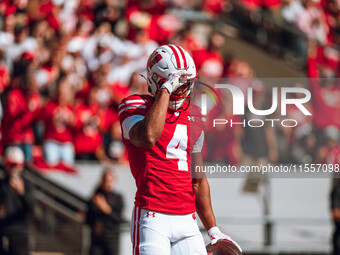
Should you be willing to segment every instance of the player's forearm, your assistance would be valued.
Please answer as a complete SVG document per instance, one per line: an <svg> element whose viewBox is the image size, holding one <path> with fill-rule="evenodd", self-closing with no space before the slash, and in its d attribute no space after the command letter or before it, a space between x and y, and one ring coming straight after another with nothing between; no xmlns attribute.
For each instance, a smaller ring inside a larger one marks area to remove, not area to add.
<svg viewBox="0 0 340 255"><path fill-rule="evenodd" d="M206 230L208 230L211 228L216 226L216 222L211 203L210 192L210 188L206 178L201 178L203 179L197 179L196 182L193 187L194 188L194 192L196 196L196 209L199 216Z"/></svg>
<svg viewBox="0 0 340 255"><path fill-rule="evenodd" d="M162 89L158 95L150 110L143 120L136 124L131 130L129 134L131 140L136 146L143 147L152 147L157 141L161 135L163 131L169 102L170 95L166 89Z"/></svg>
<svg viewBox="0 0 340 255"><path fill-rule="evenodd" d="M340 222L340 209L336 208L335 207L332 211L333 220L336 222Z"/></svg>

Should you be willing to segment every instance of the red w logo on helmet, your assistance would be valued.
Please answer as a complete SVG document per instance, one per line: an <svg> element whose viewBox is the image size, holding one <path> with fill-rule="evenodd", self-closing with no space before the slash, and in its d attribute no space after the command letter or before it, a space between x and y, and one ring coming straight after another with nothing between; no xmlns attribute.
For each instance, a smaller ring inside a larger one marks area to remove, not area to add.
<svg viewBox="0 0 340 255"><path fill-rule="evenodd" d="M149 60L148 58L147 68L150 69L157 63L162 59L162 57L159 53L155 52L154 53L150 55Z"/></svg>

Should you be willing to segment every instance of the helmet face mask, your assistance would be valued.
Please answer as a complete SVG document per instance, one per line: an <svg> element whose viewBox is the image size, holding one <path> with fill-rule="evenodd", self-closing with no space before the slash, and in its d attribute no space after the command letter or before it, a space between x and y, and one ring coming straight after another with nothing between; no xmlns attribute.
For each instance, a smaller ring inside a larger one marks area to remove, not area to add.
<svg viewBox="0 0 340 255"><path fill-rule="evenodd" d="M180 70L184 70L192 74L188 77L186 77L187 83L182 86L187 85L186 93L181 93L176 96L176 92L171 95L170 100L169 107L178 110L181 106L186 98L190 97L190 92L195 81L197 77L196 67L192 58L188 52L181 47L174 45L170 44L161 46L154 51L150 56L148 60L147 67L147 83L149 87L149 91L154 97L160 92L160 88L170 74ZM175 108L172 106L175 105Z"/></svg>

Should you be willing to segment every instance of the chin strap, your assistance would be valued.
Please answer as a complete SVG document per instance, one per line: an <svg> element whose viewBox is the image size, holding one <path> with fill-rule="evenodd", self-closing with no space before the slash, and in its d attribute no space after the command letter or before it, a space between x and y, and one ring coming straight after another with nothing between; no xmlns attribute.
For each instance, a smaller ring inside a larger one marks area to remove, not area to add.
<svg viewBox="0 0 340 255"><path fill-rule="evenodd" d="M169 118L166 119L166 122L170 124L171 124L177 121L177 120L180 116L182 112L187 110L190 105L191 99L190 97L189 100L185 108L182 107L184 106L178 107L180 108L176 110L174 109L169 107L170 111L171 109L171 114ZM178 114L178 116L175 115L176 111ZM174 117L175 116L174 120L170 120Z"/></svg>
<svg viewBox="0 0 340 255"><path fill-rule="evenodd" d="M139 75L147 81L147 79L143 74L139 73Z"/></svg>
<svg viewBox="0 0 340 255"><path fill-rule="evenodd" d="M183 98L183 99L171 101L169 101L169 108L170 108L176 111L180 109L182 106L185 100L185 98Z"/></svg>

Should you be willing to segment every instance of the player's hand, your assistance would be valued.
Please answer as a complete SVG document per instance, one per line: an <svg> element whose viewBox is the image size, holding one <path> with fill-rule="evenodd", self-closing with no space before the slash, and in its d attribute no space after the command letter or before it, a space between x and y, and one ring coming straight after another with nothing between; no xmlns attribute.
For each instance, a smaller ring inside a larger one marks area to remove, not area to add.
<svg viewBox="0 0 340 255"><path fill-rule="evenodd" d="M169 74L166 81L161 87L161 88L165 88L168 90L169 94L171 94L175 91L181 86L186 83L185 75L186 76L191 76L192 74L184 70L179 70L179 71Z"/></svg>
<svg viewBox="0 0 340 255"><path fill-rule="evenodd" d="M6 215L6 209L4 205L0 205L0 219L4 219Z"/></svg>
<svg viewBox="0 0 340 255"><path fill-rule="evenodd" d="M103 195L98 193L99 194L96 194L93 198L93 203L103 212L107 214L110 214L112 210L110 206L107 202L104 196Z"/></svg>
<svg viewBox="0 0 340 255"><path fill-rule="evenodd" d="M9 179L9 183L12 189L13 189L20 195L24 195L25 191L25 188L24 183L21 177L12 177Z"/></svg>
<svg viewBox="0 0 340 255"><path fill-rule="evenodd" d="M233 240L232 241L231 237L221 232L218 227L212 227L212 228L208 230L208 234L211 240L211 243L212 245L216 243L219 239L223 239L224 240L229 241L236 245L241 252L242 252L242 250L240 246Z"/></svg>

